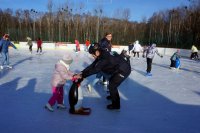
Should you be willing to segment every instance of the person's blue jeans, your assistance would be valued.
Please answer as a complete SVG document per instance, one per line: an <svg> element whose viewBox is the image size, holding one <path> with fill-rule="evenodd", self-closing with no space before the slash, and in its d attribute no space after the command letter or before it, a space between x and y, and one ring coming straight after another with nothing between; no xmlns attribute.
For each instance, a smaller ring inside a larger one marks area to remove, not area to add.
<svg viewBox="0 0 200 133"><path fill-rule="evenodd" d="M97 73L96 75L96 79L93 80L92 85L93 87L99 80L100 78L101 80L102 75L104 77L107 82L111 76L111 75L105 73L101 71L102 72Z"/></svg>
<svg viewBox="0 0 200 133"><path fill-rule="evenodd" d="M9 65L9 56L8 52L1 52L2 58L1 66L2 64L2 66L5 65Z"/></svg>
<svg viewBox="0 0 200 133"><path fill-rule="evenodd" d="M102 76L106 78L107 80L112 76L110 75L105 73L101 71L102 72L100 72L96 74L96 78L100 79Z"/></svg>

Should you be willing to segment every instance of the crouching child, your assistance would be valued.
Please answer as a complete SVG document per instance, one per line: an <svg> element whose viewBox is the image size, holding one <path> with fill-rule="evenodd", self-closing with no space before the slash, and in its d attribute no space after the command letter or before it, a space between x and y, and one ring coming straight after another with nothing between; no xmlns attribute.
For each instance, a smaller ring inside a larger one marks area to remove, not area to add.
<svg viewBox="0 0 200 133"><path fill-rule="evenodd" d="M170 69L179 69L180 67L180 54L179 56L180 51L178 50L171 56L170 61L171 59Z"/></svg>

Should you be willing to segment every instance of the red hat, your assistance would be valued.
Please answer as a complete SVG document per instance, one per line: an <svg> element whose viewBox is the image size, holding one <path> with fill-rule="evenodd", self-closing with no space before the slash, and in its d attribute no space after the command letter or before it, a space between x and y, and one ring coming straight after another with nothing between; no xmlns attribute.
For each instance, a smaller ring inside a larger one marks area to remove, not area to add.
<svg viewBox="0 0 200 133"><path fill-rule="evenodd" d="M5 38L9 38L9 34L4 34L3 38L4 37Z"/></svg>

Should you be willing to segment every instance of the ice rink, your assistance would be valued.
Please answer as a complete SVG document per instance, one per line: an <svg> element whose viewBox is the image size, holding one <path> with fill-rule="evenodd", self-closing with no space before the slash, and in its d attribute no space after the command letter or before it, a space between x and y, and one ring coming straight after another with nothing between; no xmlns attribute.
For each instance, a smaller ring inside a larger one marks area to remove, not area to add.
<svg viewBox="0 0 200 133"><path fill-rule="evenodd" d="M145 77L146 67L146 63L145 58L140 57L140 59L134 58L131 59L132 72L119 88L121 100L121 107L120 111L111 111L106 109L106 105L111 103L106 99L107 93L104 86L100 85L96 85L93 91L89 93L85 86L96 77L92 76L84 80L82 87L84 94L84 106L92 108L92 113L88 116L72 115L67 112L69 108L67 91L71 84L66 84L65 95L65 103L68 107L67 110L59 110L54 107L55 111L51 112L47 111L44 107L51 95L51 88L50 83L55 64L65 53L69 53L73 56L74 60L71 66L71 70L75 72L79 72L94 60L87 53L82 51L78 54L72 51L56 50L44 50L43 55L36 55L35 50L32 55L25 49L16 50L10 49L10 61L14 69L4 69L0 71L0 132L3 133L200 133L200 62L184 58L181 58L181 69L177 71L169 69L170 61L168 56L163 57L155 56L152 68L153 77ZM0 55L0 60L2 59Z"/></svg>

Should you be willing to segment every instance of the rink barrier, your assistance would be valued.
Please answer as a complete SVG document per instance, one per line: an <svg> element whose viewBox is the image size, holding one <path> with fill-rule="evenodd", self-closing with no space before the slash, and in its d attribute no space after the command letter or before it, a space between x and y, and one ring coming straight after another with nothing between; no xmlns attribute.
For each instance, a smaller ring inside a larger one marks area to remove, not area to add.
<svg viewBox="0 0 200 133"><path fill-rule="evenodd" d="M42 45L42 47L44 50L47 49L58 49L75 50L76 48L76 44L67 43L63 42L49 43L44 42ZM172 48L166 48L158 47L158 51L163 55L169 56L174 55L172 54L178 50L178 49ZM128 50L128 46L125 46L113 45L112 50L117 52L119 53L123 50ZM185 49L179 49L180 50L180 55L184 57L190 57L191 54L191 50ZM19 42L19 44L15 44L18 48L23 49L27 49L30 47L27 44L27 42ZM80 44L80 49L81 51L85 49L85 44ZM33 42L33 49L37 49L37 45L36 42Z"/></svg>

